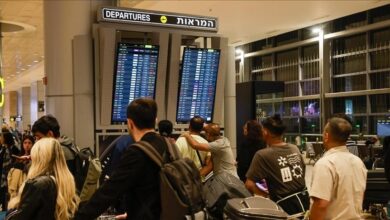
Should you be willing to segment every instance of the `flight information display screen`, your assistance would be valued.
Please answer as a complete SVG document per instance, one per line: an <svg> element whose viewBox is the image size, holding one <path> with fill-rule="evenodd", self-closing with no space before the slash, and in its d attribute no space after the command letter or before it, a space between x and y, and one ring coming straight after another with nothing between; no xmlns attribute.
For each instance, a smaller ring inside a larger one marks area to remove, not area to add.
<svg viewBox="0 0 390 220"><path fill-rule="evenodd" d="M126 112L128 104L135 99L140 98L155 98L155 92L157 72L159 47L155 45L142 45L119 42L117 46L117 52L113 90L112 111L112 124L120 124L126 122L127 118Z"/></svg>
<svg viewBox="0 0 390 220"><path fill-rule="evenodd" d="M216 87L220 55L220 50L212 49L188 48L184 48L182 63L178 96L177 112L176 119L177 123L188 123L193 116L200 116L209 122L212 121L216 91Z"/></svg>
<svg viewBox="0 0 390 220"><path fill-rule="evenodd" d="M383 137L390 136L390 120L378 120L377 125L377 135L381 137Z"/></svg>

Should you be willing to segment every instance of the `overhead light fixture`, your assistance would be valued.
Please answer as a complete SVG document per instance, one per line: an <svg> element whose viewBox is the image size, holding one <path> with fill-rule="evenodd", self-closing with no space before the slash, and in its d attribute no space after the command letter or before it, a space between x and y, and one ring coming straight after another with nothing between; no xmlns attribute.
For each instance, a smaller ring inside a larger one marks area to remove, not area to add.
<svg viewBox="0 0 390 220"><path fill-rule="evenodd" d="M40 62L37 60L32 61L35 63L36 63Z"/></svg>
<svg viewBox="0 0 390 220"><path fill-rule="evenodd" d="M315 33L316 34L321 32L323 30L321 28L317 27L313 29L312 28L312 33Z"/></svg>
<svg viewBox="0 0 390 220"><path fill-rule="evenodd" d="M240 55L244 53L243 50L239 49L235 49L237 50L235 51L237 55Z"/></svg>
<svg viewBox="0 0 390 220"><path fill-rule="evenodd" d="M27 67L31 67L31 64L28 64Z"/></svg>

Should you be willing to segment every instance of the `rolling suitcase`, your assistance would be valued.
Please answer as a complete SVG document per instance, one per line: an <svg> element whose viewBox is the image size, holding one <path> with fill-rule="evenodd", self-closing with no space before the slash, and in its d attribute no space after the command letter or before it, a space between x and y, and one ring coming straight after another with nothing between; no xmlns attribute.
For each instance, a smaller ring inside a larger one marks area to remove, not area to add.
<svg viewBox="0 0 390 220"><path fill-rule="evenodd" d="M281 209L276 203L269 199L262 197L249 197L243 199L237 198L228 200L224 210L224 219L235 220L249 220L247 219L260 220L258 219L265 220L288 219L288 214Z"/></svg>
<svg viewBox="0 0 390 220"><path fill-rule="evenodd" d="M204 198L206 199L206 208L211 218L222 219L223 213L224 208L228 199L235 198L244 198L252 196L252 195L246 188L243 182L236 177L228 173L224 172L216 175L213 175L210 179L205 182L203 189Z"/></svg>

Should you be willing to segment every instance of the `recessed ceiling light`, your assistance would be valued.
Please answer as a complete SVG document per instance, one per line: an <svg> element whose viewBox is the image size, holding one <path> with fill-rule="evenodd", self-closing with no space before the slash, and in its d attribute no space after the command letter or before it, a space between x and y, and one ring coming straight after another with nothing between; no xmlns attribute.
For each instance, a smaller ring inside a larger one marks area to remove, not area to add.
<svg viewBox="0 0 390 220"><path fill-rule="evenodd" d="M27 67L31 67L31 64L28 64Z"/></svg>
<svg viewBox="0 0 390 220"><path fill-rule="evenodd" d="M32 61L35 63L36 63L40 62L37 60Z"/></svg>
<svg viewBox="0 0 390 220"><path fill-rule="evenodd" d="M27 69L23 68L22 67L21 71L25 71Z"/></svg>

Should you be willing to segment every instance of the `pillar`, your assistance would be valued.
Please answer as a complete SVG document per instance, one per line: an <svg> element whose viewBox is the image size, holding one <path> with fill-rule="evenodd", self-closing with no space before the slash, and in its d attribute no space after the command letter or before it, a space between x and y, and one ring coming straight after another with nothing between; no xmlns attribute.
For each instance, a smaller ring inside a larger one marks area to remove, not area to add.
<svg viewBox="0 0 390 220"><path fill-rule="evenodd" d="M227 67L227 71L225 81L224 104L224 121L225 129L224 127L225 136L229 138L233 152L235 157L236 155L237 140L236 133L236 86L235 56L235 48L229 45L228 49L228 53L227 60L228 58Z"/></svg>
<svg viewBox="0 0 390 220"><path fill-rule="evenodd" d="M75 38L82 36L89 39L92 46L92 26L96 19L96 10L99 5L111 5L114 1L106 0L77 0L71 1L65 0L43 1L44 15L45 55L45 70L47 79L45 104L46 108L46 113L54 115L59 121L61 129L61 133L74 138L76 143L81 146L92 146L94 143L94 136L93 85L92 78L93 72L92 61L82 62L75 62L74 57L74 50L78 50L79 53L92 54L92 47L86 47L80 48L74 47L74 42ZM74 87L74 80L86 80L78 83L84 87L83 91L88 91L82 98L78 98L74 95L78 93L78 89ZM76 131L76 127L81 124L86 129L81 133ZM86 71L76 71L78 75L75 75L75 70L85 69ZM81 104L84 111L80 113ZM92 56L87 58L92 60Z"/></svg>
<svg viewBox="0 0 390 220"><path fill-rule="evenodd" d="M5 100L3 110L3 117L6 123L15 128L15 122L10 120L11 115L12 116L16 116L17 115L18 101L18 95L17 91L10 91L5 94Z"/></svg>
<svg viewBox="0 0 390 220"><path fill-rule="evenodd" d="M41 110L39 104L43 102L44 102L45 97L44 96L44 89L43 82L41 81L36 81L32 83L31 82L30 91L30 120L31 124L32 124L39 118L44 115L44 112L42 108Z"/></svg>
<svg viewBox="0 0 390 220"><path fill-rule="evenodd" d="M17 128L22 134L24 130L26 130L28 124L31 124L31 91L30 87L23 87L19 90L18 97L18 107L19 105L18 111L18 115L22 116L22 121L18 122L17 124L18 126Z"/></svg>

